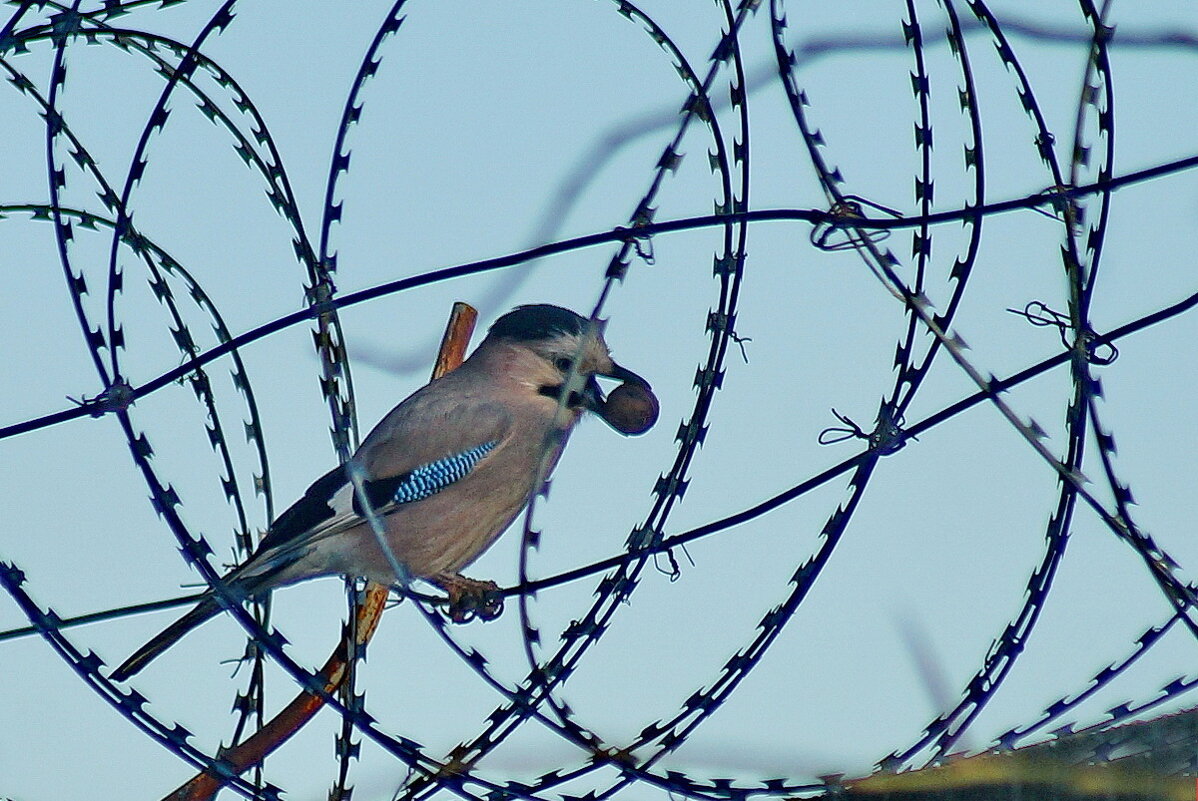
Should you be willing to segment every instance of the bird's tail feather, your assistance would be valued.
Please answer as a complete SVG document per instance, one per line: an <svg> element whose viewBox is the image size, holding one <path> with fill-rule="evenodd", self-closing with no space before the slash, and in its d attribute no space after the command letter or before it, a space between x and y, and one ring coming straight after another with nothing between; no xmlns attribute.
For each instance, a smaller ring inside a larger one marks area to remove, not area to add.
<svg viewBox="0 0 1198 801"><path fill-rule="evenodd" d="M312 549L288 545L259 552L248 562L222 577L227 589L239 598L251 598L260 595L273 588L308 576L302 573L283 578L284 572ZM213 593L209 592L196 606L146 643L112 672L109 677L112 681L124 681L135 674L186 634L225 609Z"/></svg>
<svg viewBox="0 0 1198 801"><path fill-rule="evenodd" d="M188 612L146 643L112 672L109 677L113 681L125 681L144 667L188 632L197 627L221 611L223 607L211 593Z"/></svg>

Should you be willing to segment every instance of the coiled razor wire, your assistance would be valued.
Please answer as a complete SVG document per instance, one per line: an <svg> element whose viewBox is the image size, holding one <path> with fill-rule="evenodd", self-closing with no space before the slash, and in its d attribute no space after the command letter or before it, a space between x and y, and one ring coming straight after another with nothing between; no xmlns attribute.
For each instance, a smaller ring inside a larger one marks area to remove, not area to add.
<svg viewBox="0 0 1198 801"><path fill-rule="evenodd" d="M638 782L683 797L713 799L824 793L830 785L797 777L747 781L687 774L658 766L733 694L786 629L852 522L883 457L895 454L914 438L977 404L991 404L1055 471L1060 485L1040 562L1028 578L1022 606L1000 633L954 708L941 714L911 743L878 763L890 771L944 758L1003 686L1035 627L1063 561L1079 499L1138 553L1173 610L1170 619L1146 629L1126 656L1095 674L1085 688L996 739L1006 749L1047 731L1083 743L1077 725L1060 721L1140 659L1178 623L1198 635L1192 611L1198 586L1185 581L1176 562L1132 519L1130 486L1115 472L1113 436L1100 415L1101 384L1094 370L1111 363L1119 339L1193 309L1198 293L1102 334L1089 320L1115 188L1198 166L1196 156L1132 173L1116 174L1112 4L1077 3L1087 52L1068 159L1061 159L1040 100L1008 34L1036 28L1005 21L981 0L943 1L933 24L928 10L908 0L898 26L911 57L910 84L916 106L914 204L906 215L881 204L824 156L838 146L812 123L819 110L804 88L799 68L806 55L788 45L789 18L783 2L717 2L723 21L704 72L691 63L669 29L633 2L614 0L612 9L657 44L681 80L683 102L649 185L622 226L488 260L442 268L351 293L337 293L333 223L344 220L337 185L350 172L350 136L366 108L368 82L404 48L405 14L419 20L419 3L398 0L383 14L347 92L325 185L318 243L314 246L268 121L240 82L206 51L236 20L236 0L219 5L189 44L132 25L177 4L106 0L98 6L21 2L0 30L0 65L12 86L44 121L49 203L14 201L0 206L1 219L50 222L69 296L103 390L70 409L4 425L2 439L88 416L115 416L157 511L191 562L249 634L250 684L235 696L234 744L265 720L265 661L270 658L342 716L333 798L351 797L350 770L364 735L399 760L408 774L395 796L420 800L445 791L464 798L607 798ZM481 729L440 758L413 738L390 734L366 708L365 693L352 682L335 697L283 650L284 637L270 628L266 602L244 611L221 583L210 543L177 513L182 499L152 461L154 449L129 410L135 401L182 380L203 408L207 438L221 465L220 488L235 511L238 559L252 552L253 505L228 439L235 413L256 456L248 486L261 497L265 520L273 519L272 485L261 415L241 348L290 327L311 322L335 452L346 463L358 441L358 421L341 308L414 288L601 244L615 244L591 317L600 326L605 305L629 273L654 260L654 240L671 233L709 227L723 234L712 264L717 297L704 319L693 321L709 338L706 360L696 370L694 408L678 429L676 456L651 488L655 503L627 538L625 552L543 579L530 578L528 556L539 545L535 498L524 519L518 584L503 591L516 599L528 675L513 684L490 670L486 655L458 640L428 598L411 594L427 623L502 699ZM862 451L754 506L677 534L665 533L711 425L717 424L729 346L738 342L738 304L754 222L794 220L811 226L811 245L824 251L853 250L906 312L906 325L895 351L893 385L877 407L875 429L865 430L845 414L824 443L861 439ZM563 693L569 679L630 601L647 566L664 564L677 577L676 549L774 509L846 475L848 496L825 521L816 550L793 572L790 589L713 679L630 741L611 743L572 711ZM268 200L290 227L307 307L236 335L197 276L136 224L137 188L149 164L155 137L165 132L184 92L260 179ZM1041 210L1060 223L1069 306L1063 313L1031 300L1023 316L1058 328L1064 350L1003 379L974 366L953 324L975 268L987 216L1016 209ZM115 48L147 61L164 81L117 188L60 109L70 51L81 44ZM780 86L825 199L826 209L753 209L750 200L750 77L741 44L759 12L767 18ZM147 712L145 696L107 681L100 658L73 645L64 620L43 606L19 565L3 563L0 581L43 638L91 689L148 736L246 798L279 797L260 769L242 779L220 757L193 746L190 731ZM1012 77L1045 170L1045 191L995 204L986 197L987 156L971 35L981 29ZM149 288L166 313L182 365L137 385L123 363L127 322L121 312L128 253L143 263ZM964 123L963 166L973 185L958 209L936 212L931 95L933 82L954 80ZM589 756L532 779L504 780L477 764L533 719ZM657 220L658 194L682 164L682 141L691 127L704 127L717 188L711 216ZM1002 393L1063 364L1071 369L1066 455L1050 452L1040 425L1014 411ZM596 581L596 600L553 642L547 640L529 602L538 592L587 577ZM975 394L908 423L919 390L941 350L975 383ZM925 293L940 259L932 260L933 226L959 220L968 234L945 279L953 288L936 308ZM1154 698L1115 706L1104 726L1135 718L1186 693L1198 679L1170 681ZM1103 729L1069 758L1077 762L1112 759L1135 735ZM957 73L952 79L929 69L930 25L942 26ZM210 370L227 355L242 408L222 410ZM108 231L108 263L99 268L75 253L77 233ZM912 231L913 281L900 278L901 258L880 245L892 232ZM1089 437L1097 447L1107 505L1081 474ZM53 54L47 90L40 89L21 61L39 50ZM103 286L102 314L89 307L93 287ZM1156 45L1194 46L1180 33ZM200 331L189 316L197 311L209 330ZM1170 770L1193 771L1193 759Z"/></svg>

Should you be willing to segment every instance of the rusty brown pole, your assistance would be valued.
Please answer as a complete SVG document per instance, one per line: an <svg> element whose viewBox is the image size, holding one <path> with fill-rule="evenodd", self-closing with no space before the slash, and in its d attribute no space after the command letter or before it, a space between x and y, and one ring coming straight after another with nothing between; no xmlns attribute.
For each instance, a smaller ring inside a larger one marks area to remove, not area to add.
<svg viewBox="0 0 1198 801"><path fill-rule="evenodd" d="M222 752L220 756L237 775L261 763L271 753L308 723L324 704L323 697L302 690L290 703L260 729L244 741ZM477 319L477 311L468 304L458 301L453 306L432 374L435 379L455 369L464 359ZM355 611L357 637L356 646L360 647L369 642L379 623L388 595L388 586L369 582ZM210 801L224 784L223 779L203 771L165 797L163 801ZM340 688L347 675L347 653L354 652L344 640L332 653L319 673L326 693L332 694ZM347 627L346 638L353 627Z"/></svg>

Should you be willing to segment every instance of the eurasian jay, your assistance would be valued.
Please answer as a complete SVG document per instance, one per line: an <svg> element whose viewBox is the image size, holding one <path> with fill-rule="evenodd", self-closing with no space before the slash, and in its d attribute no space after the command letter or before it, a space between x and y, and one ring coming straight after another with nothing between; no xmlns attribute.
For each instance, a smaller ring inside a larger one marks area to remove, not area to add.
<svg viewBox="0 0 1198 801"><path fill-rule="evenodd" d="M354 454L367 499L381 523L386 544L408 575L397 577L368 522L345 466L338 466L314 482L303 496L274 521L251 558L224 576L225 587L239 600L259 597L277 587L320 576L341 574L387 584L418 577L446 589L454 603L463 594L496 588L494 584L464 578L458 572L479 557L513 521L554 468L571 431L586 409L608 419L596 375L619 379L639 401L650 401L652 415L633 427L622 420L613 402L610 424L622 433L643 433L656 418L657 406L647 381L615 363L595 323L571 311L553 305L527 305L499 317L474 353L456 369L424 386L397 405L373 429ZM223 610L211 589L193 609L147 643L110 674L115 682L127 679L189 631ZM494 616L499 610L483 602L481 616Z"/></svg>

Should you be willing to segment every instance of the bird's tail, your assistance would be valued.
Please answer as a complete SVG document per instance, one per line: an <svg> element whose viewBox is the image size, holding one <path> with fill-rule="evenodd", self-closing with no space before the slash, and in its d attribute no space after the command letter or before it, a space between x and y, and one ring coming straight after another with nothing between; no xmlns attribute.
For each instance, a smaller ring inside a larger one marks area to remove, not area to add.
<svg viewBox="0 0 1198 801"><path fill-rule="evenodd" d="M113 681L124 681L141 670L150 662L171 646L184 635L221 611L223 607L213 595L209 594L188 612L150 640L113 671L108 677Z"/></svg>

